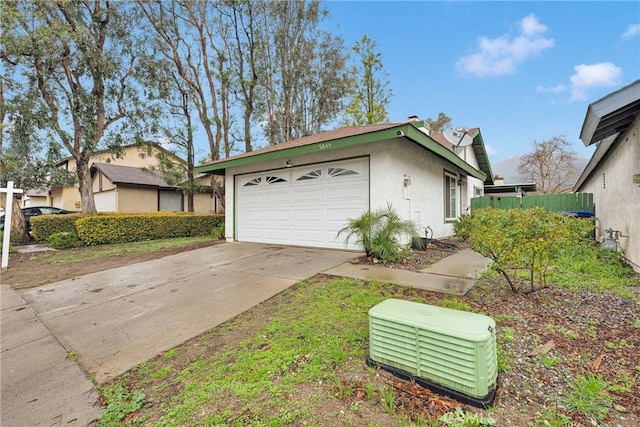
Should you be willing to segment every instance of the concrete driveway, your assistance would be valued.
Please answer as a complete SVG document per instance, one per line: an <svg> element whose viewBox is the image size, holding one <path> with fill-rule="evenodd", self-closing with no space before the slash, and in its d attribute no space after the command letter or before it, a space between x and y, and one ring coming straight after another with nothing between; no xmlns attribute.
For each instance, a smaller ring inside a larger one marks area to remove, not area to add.
<svg viewBox="0 0 640 427"><path fill-rule="evenodd" d="M86 372L94 375L97 382L102 383L167 350L218 325L281 292L296 283L357 256L355 252L234 242L208 247L163 258L91 274L19 292L23 299L28 302L39 318L69 352L73 352Z"/></svg>

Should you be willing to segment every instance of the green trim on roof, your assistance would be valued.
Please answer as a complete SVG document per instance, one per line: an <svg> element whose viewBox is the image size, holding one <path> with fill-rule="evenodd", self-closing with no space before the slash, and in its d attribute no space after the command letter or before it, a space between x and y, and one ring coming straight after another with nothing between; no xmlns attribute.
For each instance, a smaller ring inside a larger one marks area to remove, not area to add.
<svg viewBox="0 0 640 427"><path fill-rule="evenodd" d="M406 137L445 160L461 169L469 175L484 181L487 177L485 173L476 169L456 155L455 153L443 146L421 131L412 123L404 126L407 130L404 130ZM416 124L420 124L417 121Z"/></svg>
<svg viewBox="0 0 640 427"><path fill-rule="evenodd" d="M282 159L321 151L325 151L365 144L376 141L389 139L397 137L397 127L358 135L323 141L311 144L274 151L238 158L219 161L213 164L209 164L196 167L195 170L202 173L208 172L210 173L223 172L225 169L264 161Z"/></svg>
<svg viewBox="0 0 640 427"><path fill-rule="evenodd" d="M480 169L486 176L484 183L486 185L494 185L493 174L488 156L481 133L478 129L476 133L473 137L473 141L472 146L477 161Z"/></svg>
<svg viewBox="0 0 640 427"><path fill-rule="evenodd" d="M225 169L271 160L283 159L306 154L360 145L402 137L406 138L459 168L469 175L484 181L488 177L485 173L474 168L459 157L453 152L438 143L417 128L422 122L413 122L385 129L352 136L323 141L311 144L294 147L231 159L218 161L212 164L207 164L196 167L195 171L199 173L209 173L224 175Z"/></svg>

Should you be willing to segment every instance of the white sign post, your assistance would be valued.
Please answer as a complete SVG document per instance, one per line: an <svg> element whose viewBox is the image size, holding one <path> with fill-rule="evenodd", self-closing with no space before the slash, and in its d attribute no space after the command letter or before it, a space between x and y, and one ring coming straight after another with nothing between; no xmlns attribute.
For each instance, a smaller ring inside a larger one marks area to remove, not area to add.
<svg viewBox="0 0 640 427"><path fill-rule="evenodd" d="M7 181L7 188L0 188L0 193L7 193L6 200L4 230L2 252L2 257L1 268L4 269L8 267L8 260L11 228L11 224L13 201L13 193L19 194L24 192L22 189L15 189L13 186L13 181Z"/></svg>

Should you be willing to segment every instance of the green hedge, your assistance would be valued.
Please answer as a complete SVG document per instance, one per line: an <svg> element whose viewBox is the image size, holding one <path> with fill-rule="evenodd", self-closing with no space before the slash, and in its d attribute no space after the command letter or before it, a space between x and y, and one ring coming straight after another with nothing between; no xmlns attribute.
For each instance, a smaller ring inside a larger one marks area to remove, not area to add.
<svg viewBox="0 0 640 427"><path fill-rule="evenodd" d="M160 212L156 213L127 214L123 213L92 215L81 217L76 222L77 233L80 239L87 245L114 243L120 243L168 238L201 236L210 235L213 229L220 223L224 223L224 215L197 214Z"/></svg>
<svg viewBox="0 0 640 427"><path fill-rule="evenodd" d="M37 241L42 242L46 242L51 235L58 233L72 233L77 236L76 221L84 216L86 214L78 213L72 214L55 214L35 216L30 219L32 237Z"/></svg>

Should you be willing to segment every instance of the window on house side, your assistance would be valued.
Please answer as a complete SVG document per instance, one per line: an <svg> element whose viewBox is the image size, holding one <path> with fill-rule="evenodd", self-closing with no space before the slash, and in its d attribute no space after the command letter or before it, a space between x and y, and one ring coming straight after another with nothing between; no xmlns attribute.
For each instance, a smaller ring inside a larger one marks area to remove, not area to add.
<svg viewBox="0 0 640 427"><path fill-rule="evenodd" d="M456 176L445 172L445 220L455 220L457 217L457 206L456 202L457 198L457 181Z"/></svg>

